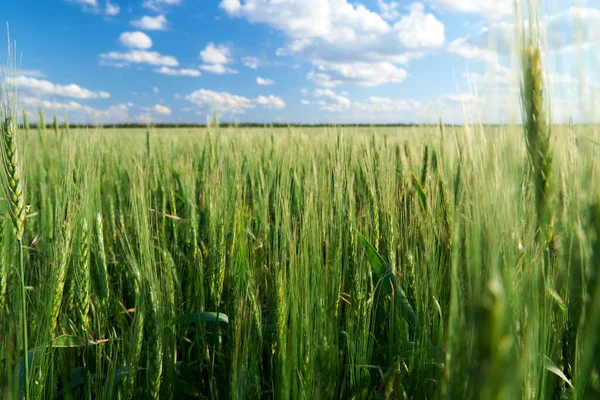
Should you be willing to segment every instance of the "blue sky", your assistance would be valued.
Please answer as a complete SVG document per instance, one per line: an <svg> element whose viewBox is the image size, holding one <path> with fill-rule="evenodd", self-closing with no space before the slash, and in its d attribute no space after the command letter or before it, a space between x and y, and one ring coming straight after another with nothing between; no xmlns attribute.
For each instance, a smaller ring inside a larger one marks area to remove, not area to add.
<svg viewBox="0 0 600 400"><path fill-rule="evenodd" d="M330 123L433 122L441 116L446 122L510 122L519 119L518 76L514 55L514 31L513 0L425 0L421 2L393 0L4 0L0 6L0 14L9 23L18 58L17 80L20 105L32 113L39 107L75 122L204 122L215 110L225 121ZM548 73L553 101L553 119L564 120L573 115L578 121L591 118L595 96L599 89L593 68L600 36L600 11L595 4L554 1L542 11L541 26L546 44Z"/></svg>

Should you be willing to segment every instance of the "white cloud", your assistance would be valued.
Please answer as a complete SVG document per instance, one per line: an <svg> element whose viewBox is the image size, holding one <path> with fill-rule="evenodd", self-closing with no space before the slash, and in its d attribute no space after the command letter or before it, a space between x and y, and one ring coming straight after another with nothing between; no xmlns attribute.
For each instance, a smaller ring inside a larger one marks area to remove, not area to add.
<svg viewBox="0 0 600 400"><path fill-rule="evenodd" d="M181 69L171 68L163 66L159 69L155 69L154 72L160 73L165 75L174 76L178 76L197 77L201 76L201 72L195 69Z"/></svg>
<svg viewBox="0 0 600 400"><path fill-rule="evenodd" d="M105 109L98 109L72 101L61 103L63 102L50 101L28 96L20 96L19 101L24 108L28 109L31 121L35 121L37 116L37 109L41 107L46 114L51 114L55 111L64 112L68 112L69 116L70 123L109 123L126 122L130 120L129 113L130 106L126 104L119 104L111 106Z"/></svg>
<svg viewBox="0 0 600 400"><path fill-rule="evenodd" d="M153 93L155 93L155 94L159 93L159 89L158 88L154 86L153 89Z"/></svg>
<svg viewBox="0 0 600 400"><path fill-rule="evenodd" d="M383 97L371 96L362 101L352 101L348 98L340 95L328 89L316 89L312 94L317 100L312 101L304 100L300 103L306 105L315 104L323 111L314 122L347 123L363 123L367 122L380 123L411 122L425 122L427 117L426 109L422 103L414 99L398 99L387 97ZM436 119L434 114L433 120Z"/></svg>
<svg viewBox="0 0 600 400"><path fill-rule="evenodd" d="M144 30L168 30L168 24L167 20L165 16L161 14L155 17L145 16L138 20L132 20L130 23L131 25Z"/></svg>
<svg viewBox="0 0 600 400"><path fill-rule="evenodd" d="M378 5L380 9L382 17L387 20L394 20L398 19L401 14L398 10L400 4L394 1L388 3L388 2L382 0L378 0Z"/></svg>
<svg viewBox="0 0 600 400"><path fill-rule="evenodd" d="M312 101L306 100L301 101L302 105L316 104L320 110L336 115L331 119L325 113L325 120L343 122L367 122L395 122L408 120L412 122L419 122L423 115L421 111L423 104L417 100L411 99L396 99L385 97L370 96L364 101L353 101L347 97L347 93L343 94L339 94L330 89L323 89L317 88L312 92L312 96L317 100Z"/></svg>
<svg viewBox="0 0 600 400"><path fill-rule="evenodd" d="M346 83L373 85L401 81L407 72L398 68L397 64L406 64L410 59L423 56L425 52L436 50L444 46L445 40L444 25L432 14L426 13L422 3L414 3L394 16L392 11L397 10L397 4L379 2L386 9L382 15L368 9L364 5L352 3L347 0L307 0L303 1L289 0L268 1L262 0L221 0L220 7L231 17L244 18L252 23L263 23L284 33L289 39L285 46L277 50L279 56L291 56L309 61L317 68L311 75L312 79L330 86ZM387 77L393 80L379 79L358 79L354 81L342 79L344 74L353 75L350 71L345 70L345 65L360 65L363 69L362 74L366 74L366 69L379 70L383 67L388 71ZM400 19L393 25L383 17ZM327 73L328 70L338 71L337 78ZM393 73L389 73L393 68L397 68Z"/></svg>
<svg viewBox="0 0 600 400"><path fill-rule="evenodd" d="M157 104L153 107L153 109L154 111L162 115L169 115L173 112L167 107L163 105Z"/></svg>
<svg viewBox="0 0 600 400"><path fill-rule="evenodd" d="M46 74L39 70L35 69L20 69L18 68L14 70L14 76L25 76L39 78L43 78L47 76Z"/></svg>
<svg viewBox="0 0 600 400"><path fill-rule="evenodd" d="M85 6L96 7L98 6L97 1L98 0L67 0L67 2L78 4Z"/></svg>
<svg viewBox="0 0 600 400"><path fill-rule="evenodd" d="M230 16L236 17L241 16L253 23L265 23L283 32L291 37L325 37L331 34L342 36L346 34L353 35L358 32L382 32L389 28L383 19L377 14L370 11L361 5L353 6L345 0L307 0L303 1L289 0L268 1L260 0L245 0L243 4L235 0L223 0L220 5ZM343 28L345 32L335 32L339 28Z"/></svg>
<svg viewBox="0 0 600 400"><path fill-rule="evenodd" d="M274 80L264 78L260 77L257 77L256 80L257 84L260 85L266 85L264 86L272 85L275 83Z"/></svg>
<svg viewBox="0 0 600 400"><path fill-rule="evenodd" d="M242 57L241 62L247 67L253 69L257 69L260 65L261 67L261 61L256 57Z"/></svg>
<svg viewBox="0 0 600 400"><path fill-rule="evenodd" d="M120 12L120 7L117 5L112 3L108 0L106 2L105 9L105 13L110 16L114 16L119 14Z"/></svg>
<svg viewBox="0 0 600 400"><path fill-rule="evenodd" d="M185 96L184 98L199 107L213 109L219 113L227 113L236 114L243 113L248 109L254 108L253 102L248 98L242 96L234 95L224 92L217 92L204 89L200 89Z"/></svg>
<svg viewBox="0 0 600 400"><path fill-rule="evenodd" d="M261 105L266 108L270 108L281 109L285 108L286 104L281 98L271 95L267 96L260 96L254 101L257 103Z"/></svg>
<svg viewBox="0 0 600 400"><path fill-rule="evenodd" d="M495 61L499 54L506 54L514 52L515 48L515 26L513 22L498 21L490 24L479 29L477 33L458 38L450 42L448 46L448 52L470 60Z"/></svg>
<svg viewBox="0 0 600 400"><path fill-rule="evenodd" d="M216 74L233 74L238 72L238 71L227 66L233 62L231 55L231 49L226 45L216 45L211 42L200 52L199 56L204 64L200 66L201 69Z"/></svg>
<svg viewBox="0 0 600 400"><path fill-rule="evenodd" d="M100 54L101 61L103 60L109 62L123 63L127 64L132 63L143 63L155 66L162 66L173 67L178 66L178 62L174 57L163 55L155 51L137 50L132 50L126 53L116 52L112 52Z"/></svg>
<svg viewBox="0 0 600 400"><path fill-rule="evenodd" d="M221 64L205 64L200 66L201 69L205 71L220 75L225 74L237 74L238 72L237 70L227 67Z"/></svg>
<svg viewBox="0 0 600 400"><path fill-rule="evenodd" d="M242 57L241 60L244 65L245 66L251 69L256 69L260 67L265 67L282 66L287 65L285 62L272 60L268 60L264 58L260 58L253 56L248 56L246 57Z"/></svg>
<svg viewBox="0 0 600 400"><path fill-rule="evenodd" d="M328 104L325 100L316 102L320 105L321 110L330 111L341 111L349 108L352 103L350 99L344 96L336 94L333 90L327 89L322 89L318 88L313 91L313 96L317 98L326 98L331 100L332 102Z"/></svg>
<svg viewBox="0 0 600 400"><path fill-rule="evenodd" d="M166 6L171 6L180 5L182 2L182 0L146 0L142 3L143 7L151 9L155 11L159 12Z"/></svg>
<svg viewBox="0 0 600 400"><path fill-rule="evenodd" d="M110 97L110 93L103 91L95 92L81 87L75 84L63 85L55 84L49 81L25 76L18 76L15 80L19 90L25 90L36 94L37 95L46 95L68 97L79 99L106 99Z"/></svg>
<svg viewBox="0 0 600 400"><path fill-rule="evenodd" d="M228 14L237 16L241 8L241 4L239 0L223 0L220 4L220 8L224 9Z"/></svg>
<svg viewBox="0 0 600 400"><path fill-rule="evenodd" d="M205 49L200 52L200 57L204 63L209 64L227 64L231 62L230 55L231 51L229 47L225 45L219 45L217 46L212 42L207 45Z"/></svg>
<svg viewBox="0 0 600 400"><path fill-rule="evenodd" d="M346 97L341 95L337 95L333 90L327 89L322 89L318 88L314 90L313 95L318 98L321 97L325 97L331 99L335 101L339 104L345 106L349 106L351 103L350 99Z"/></svg>
<svg viewBox="0 0 600 400"><path fill-rule="evenodd" d="M148 49L152 47L152 41L150 37L144 33L140 31L133 32L125 32L121 34L119 40L121 44L127 47L131 48L144 49Z"/></svg>
<svg viewBox="0 0 600 400"><path fill-rule="evenodd" d="M307 78L320 86L331 88L344 84L351 84L370 87L392 82L400 83L407 77L407 73L405 69L400 68L389 62L370 62L336 63L316 62L316 70L308 73Z"/></svg>
<svg viewBox="0 0 600 400"><path fill-rule="evenodd" d="M366 102L358 103L353 103L353 106L362 111L365 111L379 113L391 113L411 111L415 111L420 109L422 105L419 101L412 99L396 99L385 97L370 96Z"/></svg>
<svg viewBox="0 0 600 400"><path fill-rule="evenodd" d="M201 109L205 109L208 111L215 111L222 114L244 114L247 110L255 108L257 105L266 108L270 108L281 109L285 108L286 104L281 98L272 95L266 96L260 96L255 99L251 99L246 97L232 94L225 92L218 92L205 89L201 89L188 94L183 98L194 104Z"/></svg>
<svg viewBox="0 0 600 400"><path fill-rule="evenodd" d="M437 48L443 46L445 40L444 29L444 25L431 14L425 14L423 3L413 3L410 7L410 14L401 18L393 27L397 33L401 43L408 49Z"/></svg>
<svg viewBox="0 0 600 400"><path fill-rule="evenodd" d="M587 48L600 45L600 9L596 8L571 7L566 10L543 18L541 22L541 28L545 35L549 48L555 52L566 52L578 47Z"/></svg>
<svg viewBox="0 0 600 400"><path fill-rule="evenodd" d="M452 12L456 12L478 14L495 19L512 15L514 10L514 0L443 0L428 0L435 7L441 10L447 10Z"/></svg>
<svg viewBox="0 0 600 400"><path fill-rule="evenodd" d="M118 68L123 68L129 66L129 63L126 62L116 61L101 59L99 63L100 65L104 66L108 66Z"/></svg>
<svg viewBox="0 0 600 400"><path fill-rule="evenodd" d="M589 49L600 44L600 9L590 8L571 7L556 13L544 16L540 20L540 30L549 54L555 54L571 52L577 49ZM491 22L475 33L453 40L448 46L448 51L464 58L488 61L495 61L499 55L505 55L514 54L518 45L515 40L515 22L503 21Z"/></svg>
<svg viewBox="0 0 600 400"><path fill-rule="evenodd" d="M117 5L110 2L110 0L106 0L104 10L99 5L98 0L65 0L70 3L79 4L84 12L89 12L95 14L104 14L108 16L114 16L120 14L120 7Z"/></svg>
<svg viewBox="0 0 600 400"><path fill-rule="evenodd" d="M449 43L448 48L448 52L466 59L490 61L495 61L498 57L497 52L491 49L478 46L474 44L470 41L470 36L466 36L468 37L459 38Z"/></svg>

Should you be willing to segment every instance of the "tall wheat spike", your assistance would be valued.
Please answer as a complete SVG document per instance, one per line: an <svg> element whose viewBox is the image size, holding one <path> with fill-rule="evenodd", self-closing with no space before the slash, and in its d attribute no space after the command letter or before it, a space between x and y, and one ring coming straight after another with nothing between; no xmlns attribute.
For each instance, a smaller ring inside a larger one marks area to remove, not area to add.
<svg viewBox="0 0 600 400"><path fill-rule="evenodd" d="M98 213L96 218L95 231L97 249L98 253L97 262L97 276L98 280L97 284L98 292L98 298L100 305L103 311L107 307L109 294L109 279L107 265L107 260L104 241L104 232L102 215Z"/></svg>
<svg viewBox="0 0 600 400"><path fill-rule="evenodd" d="M2 142L3 148L2 161L6 176L5 189L8 193L10 210L10 218L13 225L17 241L21 241L24 233L25 205L18 148L16 137L16 127L14 122L10 116L7 116L2 126Z"/></svg>
<svg viewBox="0 0 600 400"><path fill-rule="evenodd" d="M6 293L8 277L8 269L3 256L4 240L4 234L5 220L3 217L0 221L0 317L4 309L4 305L6 304Z"/></svg>
<svg viewBox="0 0 600 400"><path fill-rule="evenodd" d="M26 135L26 139L29 140L30 134L30 127L28 119L27 111L24 109L23 108L22 115L23 123L23 127L25 130Z"/></svg>
<svg viewBox="0 0 600 400"><path fill-rule="evenodd" d="M40 143L43 147L45 143L46 127L45 116L43 111L40 107L39 111L39 115L37 125L36 123L40 142Z"/></svg>
<svg viewBox="0 0 600 400"><path fill-rule="evenodd" d="M550 127L545 109L546 101L544 90L544 82L541 47L539 41L539 32L533 28L531 21L528 39L522 38L522 65L521 98L523 113L523 124L525 132L525 138L530 162L533 170L537 221L536 237L541 240L547 239L543 235L551 235L551 218L548 207L550 191L550 185L549 181L552 167L552 156L550 148Z"/></svg>
<svg viewBox="0 0 600 400"><path fill-rule="evenodd" d="M88 226L86 221L84 219L81 230L79 247L78 264L75 271L77 277L75 280L77 286L76 289L77 296L76 300L78 320L81 326L79 327L85 332L89 327L89 321L88 317L90 297L90 282L89 259Z"/></svg>
<svg viewBox="0 0 600 400"><path fill-rule="evenodd" d="M59 135L59 127L58 118L55 110L53 122L53 130L54 128L55 135L58 139Z"/></svg>
<svg viewBox="0 0 600 400"><path fill-rule="evenodd" d="M63 294L71 249L72 230L69 221L65 221L61 229L62 231L59 237L60 239L59 244L55 250L57 253L57 262L55 272L53 292L53 296L49 304L50 310L51 321L48 334L52 337L55 333L57 326Z"/></svg>
<svg viewBox="0 0 600 400"><path fill-rule="evenodd" d="M15 73L12 61L12 49L9 36L8 57L10 71L13 81L8 81L4 75L4 80L0 85L0 111L1 155L4 174L2 181L9 206L9 216L13 225L16 239L18 243L21 302L20 312L21 316L21 331L24 360L25 399L30 399L29 386L29 361L27 356L28 348L28 334L27 301L25 289L26 279L24 266L23 245L24 222L25 216L25 203L17 141L16 109L17 97L16 85L14 79Z"/></svg>

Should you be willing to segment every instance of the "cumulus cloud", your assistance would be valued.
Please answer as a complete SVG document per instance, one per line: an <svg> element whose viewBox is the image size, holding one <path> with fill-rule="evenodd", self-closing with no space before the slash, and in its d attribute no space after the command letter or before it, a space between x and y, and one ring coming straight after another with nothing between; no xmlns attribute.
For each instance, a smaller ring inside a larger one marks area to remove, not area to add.
<svg viewBox="0 0 600 400"><path fill-rule="evenodd" d="M280 98L272 95L264 96L261 95L254 99L225 92L218 92L205 89L200 89L185 96L184 99L194 104L201 109L213 110L222 114L243 114L248 110L259 106L264 108L285 109L286 103Z"/></svg>
<svg viewBox="0 0 600 400"><path fill-rule="evenodd" d="M423 3L413 3L409 8L411 14L403 16L394 26L394 29L397 33L399 39L403 46L408 49L438 48L443 46L445 40L444 29L444 25L432 14L425 13Z"/></svg>
<svg viewBox="0 0 600 400"><path fill-rule="evenodd" d="M216 74L233 74L238 72L238 71L227 66L233 62L231 56L231 50L229 46L221 44L222 45L216 45L211 42L200 52L199 56L204 64L200 66L201 69Z"/></svg>
<svg viewBox="0 0 600 400"><path fill-rule="evenodd" d="M164 66L158 69L154 69L154 72L160 73L166 75L172 76L189 77L197 77L201 76L201 72L195 69L188 69L182 68L184 69L170 68Z"/></svg>
<svg viewBox="0 0 600 400"><path fill-rule="evenodd" d="M270 108L281 109L285 108L286 104L281 98L271 95L267 96L263 96L261 95L255 99L255 102L260 105L266 108Z"/></svg>
<svg viewBox="0 0 600 400"><path fill-rule="evenodd" d="M260 77L257 77L256 80L257 84L260 85L266 85L264 86L272 85L275 83L274 80L264 78Z"/></svg>
<svg viewBox="0 0 600 400"><path fill-rule="evenodd" d="M284 33L288 39L287 43L276 52L281 56L291 56L310 61L316 68L308 77L316 82L320 82L330 87L340 84L350 84L377 85L390 82L397 82L403 80L406 72L397 67L398 64L406 64L410 59L422 57L424 53L442 48L445 42L445 33L444 26L432 13L426 13L423 3L414 3L399 12L397 4L380 1L381 14L368 9L364 5L351 3L347 0L307 0L303 1L287 0L270 1L258 0L222 0L220 6L231 18L244 18L252 23L263 23ZM363 75L367 69L378 70L383 68L388 72L387 79L352 79L352 74L345 69L347 65L363 67Z"/></svg>
<svg viewBox="0 0 600 400"><path fill-rule="evenodd" d="M161 14L155 17L148 16L144 16L138 20L132 20L130 23L131 25L143 30L156 30L160 31L168 29L168 22L165 16Z"/></svg>
<svg viewBox="0 0 600 400"><path fill-rule="evenodd" d="M205 49L200 52L200 57L204 63L211 64L226 64L231 62L230 53L231 51L228 46L224 45L218 45L218 46L211 42L207 45Z"/></svg>
<svg viewBox="0 0 600 400"><path fill-rule="evenodd" d="M139 64L148 64L154 66L161 66L174 67L180 65L174 57L160 54L160 53L154 51L140 50L132 50L126 53L118 52L112 52L100 54L101 61L120 63L126 65L130 63Z"/></svg>
<svg viewBox="0 0 600 400"><path fill-rule="evenodd" d="M110 97L110 93L103 91L97 91L97 92L86 89L74 84L65 85L55 84L49 81L25 76L17 76L15 80L19 90L23 90L34 93L38 95L43 95L69 97L79 99L106 99Z"/></svg>
<svg viewBox="0 0 600 400"><path fill-rule="evenodd" d="M152 47L152 41L150 37L144 33L140 31L136 31L134 32L125 32L121 34L119 40L121 44L127 47L141 49L148 49Z"/></svg>
<svg viewBox="0 0 600 400"><path fill-rule="evenodd" d="M153 107L153 110L159 114L164 115L170 115L172 112L169 108L163 105L157 104Z"/></svg>
<svg viewBox="0 0 600 400"><path fill-rule="evenodd" d="M253 101L246 97L230 94L226 92L218 92L205 89L200 89L185 96L184 98L197 106L201 108L214 108L215 112L236 114L243 113L249 109L254 108Z"/></svg>
<svg viewBox="0 0 600 400"><path fill-rule="evenodd" d="M153 93L157 94L158 92L159 94L159 88L154 86L153 89Z"/></svg>

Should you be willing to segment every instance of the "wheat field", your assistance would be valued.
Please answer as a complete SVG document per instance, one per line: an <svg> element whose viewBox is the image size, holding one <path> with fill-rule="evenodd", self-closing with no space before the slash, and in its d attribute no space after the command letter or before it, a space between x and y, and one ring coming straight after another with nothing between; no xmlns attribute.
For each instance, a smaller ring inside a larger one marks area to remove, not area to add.
<svg viewBox="0 0 600 400"><path fill-rule="evenodd" d="M596 274L600 225L600 195L593 179L599 167L596 127L556 126L550 142L555 154L550 184L553 238L548 242L539 239L536 227L535 184L521 127L457 127L429 126L406 128L238 128L122 130L98 129L20 131L24 215L23 242L28 334L28 386L32 398L414 398L593 398L599 394L597 357L600 298ZM19 397L25 386L22 348L18 243L10 218L4 218L2 241L2 336L0 381L4 397Z"/></svg>

